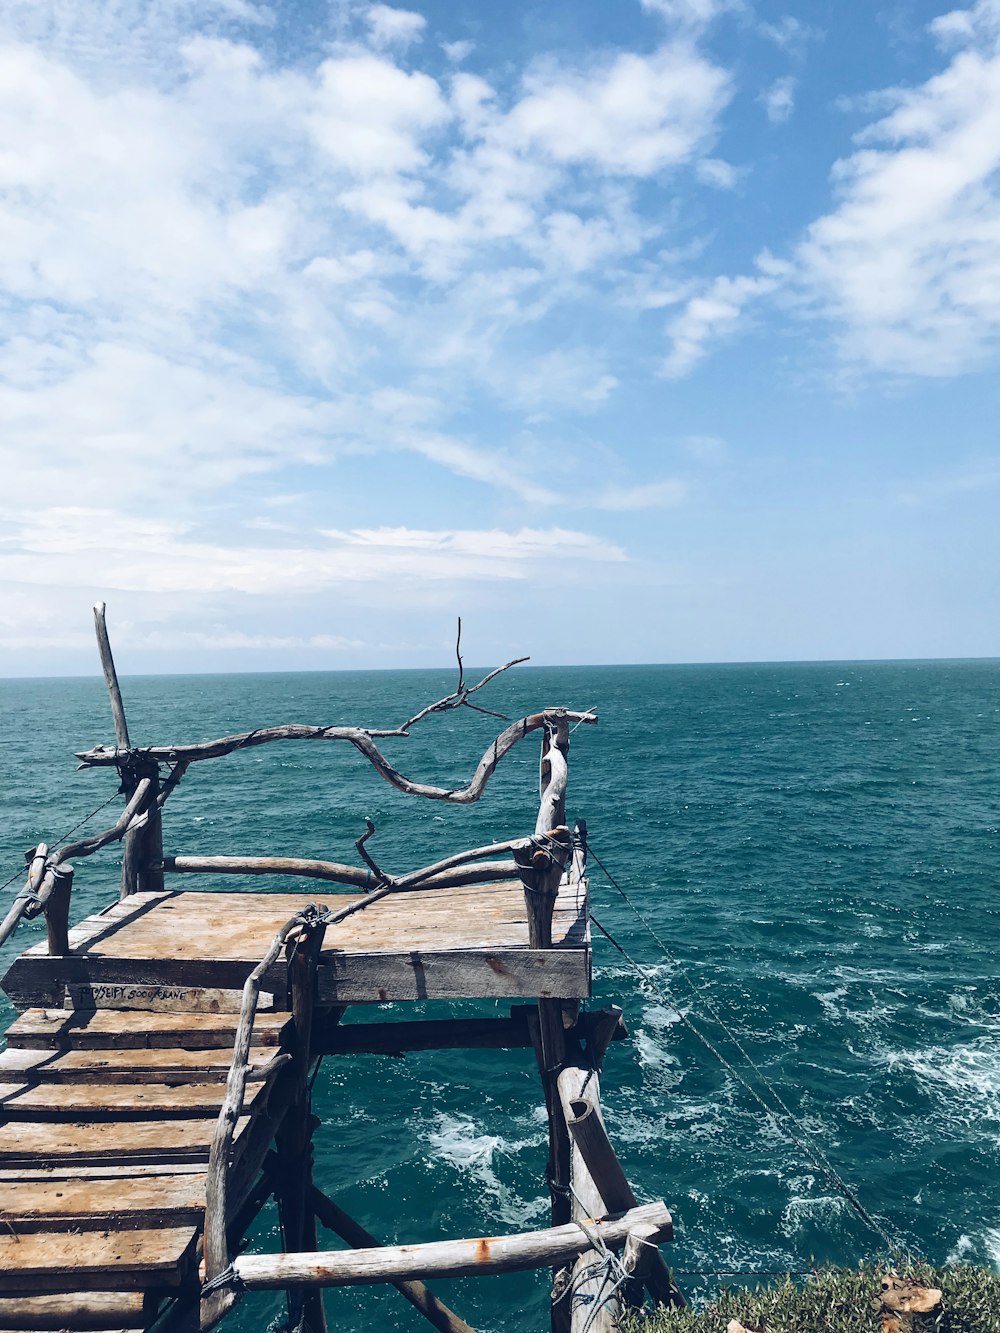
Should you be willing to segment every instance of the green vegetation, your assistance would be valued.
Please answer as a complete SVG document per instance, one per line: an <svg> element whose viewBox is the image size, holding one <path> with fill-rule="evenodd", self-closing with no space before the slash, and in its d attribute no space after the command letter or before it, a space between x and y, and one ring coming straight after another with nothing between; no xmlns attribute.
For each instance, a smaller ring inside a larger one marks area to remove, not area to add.
<svg viewBox="0 0 1000 1333"><path fill-rule="evenodd" d="M787 1277L780 1285L752 1290L724 1289L697 1310L669 1311L661 1308L655 1314L637 1315L623 1323L623 1333L725 1333L730 1320L736 1318L750 1330L764 1330L768 1333L881 1333L882 1323L878 1300L883 1270L863 1267L859 1269L825 1268L812 1277L795 1281ZM913 1316L912 1333L1000 1333L1000 1276L991 1270L964 1265L937 1270L922 1264L901 1270L903 1275L942 1290L942 1303L933 1313Z"/></svg>

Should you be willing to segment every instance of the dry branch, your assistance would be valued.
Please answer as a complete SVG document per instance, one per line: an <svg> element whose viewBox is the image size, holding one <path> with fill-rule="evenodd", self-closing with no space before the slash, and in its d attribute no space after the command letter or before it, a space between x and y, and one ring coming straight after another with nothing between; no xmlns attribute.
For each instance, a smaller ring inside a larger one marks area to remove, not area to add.
<svg viewBox="0 0 1000 1333"><path fill-rule="evenodd" d="M370 887L373 878L366 869L333 862L300 858L224 856L171 856L163 858L162 867L166 873L194 874L287 875L317 879L363 889ZM513 861L487 861L470 868L459 867L423 877L413 885L402 885L429 889L458 887L470 884L497 882L515 877L516 867ZM394 887L399 889L401 881L394 881Z"/></svg>
<svg viewBox="0 0 1000 1333"><path fill-rule="evenodd" d="M574 724L596 724L598 719L593 712L580 713L559 708L545 710L518 720L497 736L483 755L471 780L466 787L450 789L414 781L399 773L380 751L372 739L408 735L404 730L379 730L337 726L326 727L291 724L263 729L190 745L144 747L136 753L159 762L193 762L225 756L235 751L281 740L328 740L349 742L363 754L383 778L398 789L408 794L460 804L471 804L479 799L489 779L504 756L529 733L561 720ZM76 755L84 767L114 766L124 757L119 750L98 746Z"/></svg>
<svg viewBox="0 0 1000 1333"><path fill-rule="evenodd" d="M233 1260L234 1278L251 1289L273 1289L301 1283L330 1286L404 1281L423 1278L480 1275L545 1267L570 1260L591 1248L591 1238L575 1223L503 1237L460 1239L412 1245L295 1254L243 1255ZM670 1213L662 1201L635 1208L616 1219L590 1223L587 1230L598 1235L609 1249L621 1249L633 1229L648 1223L655 1229L647 1234L659 1242L673 1238Z"/></svg>

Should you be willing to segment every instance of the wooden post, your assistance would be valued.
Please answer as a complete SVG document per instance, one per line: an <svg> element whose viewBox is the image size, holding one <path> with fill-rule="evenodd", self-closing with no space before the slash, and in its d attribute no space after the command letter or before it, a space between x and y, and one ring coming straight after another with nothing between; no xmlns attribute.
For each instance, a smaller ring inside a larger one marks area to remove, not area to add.
<svg viewBox="0 0 1000 1333"><path fill-rule="evenodd" d="M286 945L290 999L293 1024L291 1077L292 1099L281 1122L276 1138L278 1165L276 1194L285 1250L289 1252L316 1250L318 1246L315 1212L310 1201L312 1182L312 1135L314 1126L309 1083L311 1056L311 1036L316 986L316 966L326 926L320 922L306 928ZM326 1322L321 1288L289 1286L287 1290L288 1328L295 1330L303 1323L310 1333L326 1333Z"/></svg>
<svg viewBox="0 0 1000 1333"><path fill-rule="evenodd" d="M637 1200L608 1137L600 1107L600 1078L594 1068L571 1066L564 1069L558 1078L558 1090L564 1117L572 1140L571 1171L574 1194L584 1199L586 1206L598 1210L590 1216L623 1212L636 1206ZM668 1267L659 1253L651 1251L644 1259L642 1277L655 1301L668 1306L684 1306L686 1302L670 1275ZM583 1183L583 1189L577 1182L579 1178Z"/></svg>
<svg viewBox="0 0 1000 1333"><path fill-rule="evenodd" d="M162 821L162 811L157 799L160 791L159 768L154 760L147 774L151 779L151 788L147 806L147 824L140 831L139 857L137 868L137 889L141 892L159 892L164 890Z"/></svg>
<svg viewBox="0 0 1000 1333"><path fill-rule="evenodd" d="M49 955L63 956L69 953L68 929L70 904L74 871L71 865L61 864L55 868L53 887L45 906Z"/></svg>

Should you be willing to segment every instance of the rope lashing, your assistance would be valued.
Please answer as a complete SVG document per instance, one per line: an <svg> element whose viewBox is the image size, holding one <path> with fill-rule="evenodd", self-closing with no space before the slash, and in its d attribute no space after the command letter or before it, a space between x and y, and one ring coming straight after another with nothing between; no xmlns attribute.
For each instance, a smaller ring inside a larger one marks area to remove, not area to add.
<svg viewBox="0 0 1000 1333"><path fill-rule="evenodd" d="M201 1288L202 1299L223 1288L229 1287L235 1290L245 1290L245 1284L231 1262L228 1267L211 1279L205 1282Z"/></svg>

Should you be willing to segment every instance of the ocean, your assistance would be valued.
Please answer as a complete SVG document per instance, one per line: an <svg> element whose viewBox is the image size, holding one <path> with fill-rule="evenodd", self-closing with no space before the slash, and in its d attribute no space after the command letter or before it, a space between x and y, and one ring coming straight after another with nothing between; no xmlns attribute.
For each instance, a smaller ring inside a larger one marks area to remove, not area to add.
<svg viewBox="0 0 1000 1333"><path fill-rule="evenodd" d="M552 704L597 709L601 723L572 734L568 815L587 818L592 846L640 916L591 862L592 911L640 968L595 934L594 1004L620 1003L632 1036L609 1051L602 1091L609 1130L640 1199L664 1199L674 1215L676 1238L665 1254L695 1299L732 1275L878 1257L885 1247L799 1145L782 1135L744 1088L772 1085L864 1205L903 1247L935 1262L1000 1260L1000 661L515 669L490 685L481 702L514 717ZM547 1224L544 1114L532 1055L524 1050L327 1059L315 1084L317 1182L380 1238L390 1243L502 1232ZM537 737L508 755L478 806L456 807L402 796L381 780L349 745L281 743L192 766L165 811L167 853L275 853L349 860L367 815L378 827L371 849L383 866L400 873L457 849L531 831L537 802ZM392 726L454 685L449 670L123 678L133 744L191 741L286 721ZM75 771L74 751L114 739L103 681L97 678L0 681L0 882L21 867L23 849L43 838L53 844L114 790L108 770ZM465 709L427 720L385 749L399 769L430 782L465 784L500 722ZM546 1274L439 1282L438 1294L479 1329L515 1333L546 1327ZM328 1292L329 1323L347 1333L427 1327L391 1288ZM112 849L77 864L73 919L104 906L117 892L118 861ZM279 1295L249 1296L227 1326L248 1333L281 1318ZM251 1239L253 1249L279 1248L276 1215L268 1209ZM492 1005L427 1003L403 1013L496 1012ZM4 949L6 962L43 933L32 923ZM240 881L200 878L181 887L235 888ZM330 888L310 881L303 889L324 902ZM726 1060L727 1067L680 1018L682 1014ZM109 824L114 803L89 826Z"/></svg>

